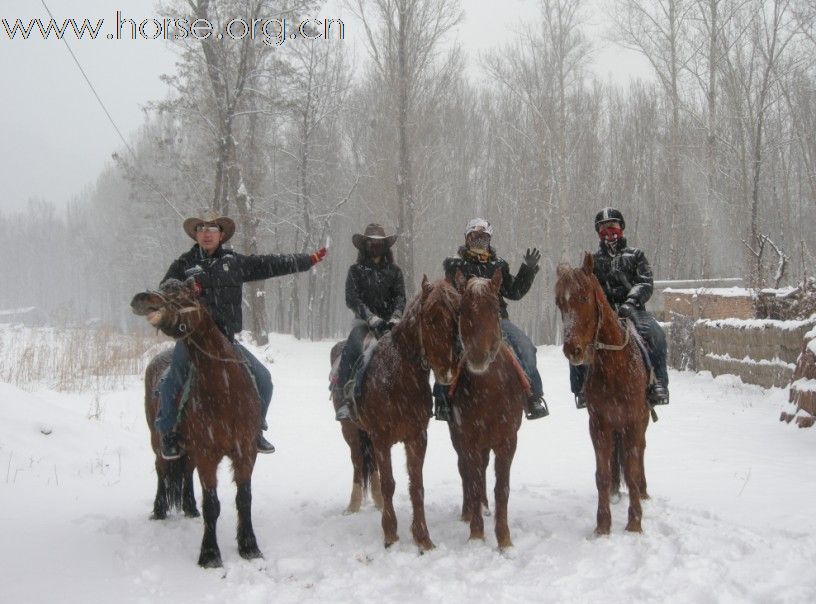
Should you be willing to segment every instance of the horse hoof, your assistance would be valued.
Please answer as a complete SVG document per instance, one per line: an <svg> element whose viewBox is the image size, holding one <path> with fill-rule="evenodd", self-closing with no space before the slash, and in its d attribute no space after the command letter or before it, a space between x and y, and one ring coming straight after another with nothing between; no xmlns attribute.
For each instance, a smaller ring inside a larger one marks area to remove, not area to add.
<svg viewBox="0 0 816 604"><path fill-rule="evenodd" d="M605 528L597 527L594 532L593 534L595 537L608 536L610 533L610 528L608 527Z"/></svg>
<svg viewBox="0 0 816 604"><path fill-rule="evenodd" d="M184 516L187 518L196 518L200 517L200 513L197 509L193 508L192 510L184 510Z"/></svg>
<svg viewBox="0 0 816 604"><path fill-rule="evenodd" d="M166 519L166 512L164 511L154 511L150 516L150 520L162 520Z"/></svg>
<svg viewBox="0 0 816 604"><path fill-rule="evenodd" d="M242 558L246 560L263 559L263 556L260 550L257 547L253 549L243 550L244 551L239 550L239 553Z"/></svg>
<svg viewBox="0 0 816 604"><path fill-rule="evenodd" d="M650 495L646 492L645 491L641 491L640 495L640 499L643 500L649 500L651 499Z"/></svg>
<svg viewBox="0 0 816 604"><path fill-rule="evenodd" d="M202 552L199 559L198 563L200 567L207 568L219 568L223 566L222 560L219 552Z"/></svg>
<svg viewBox="0 0 816 604"><path fill-rule="evenodd" d="M418 543L420 554L424 554L427 550L428 551L435 549L435 544L429 539L428 539Z"/></svg>
<svg viewBox="0 0 816 604"><path fill-rule="evenodd" d="M350 515L358 513L360 510L360 506L349 506L343 511L343 515Z"/></svg>
<svg viewBox="0 0 816 604"><path fill-rule="evenodd" d="M625 529L625 530L629 532L642 533L642 528L640 523L628 523Z"/></svg>

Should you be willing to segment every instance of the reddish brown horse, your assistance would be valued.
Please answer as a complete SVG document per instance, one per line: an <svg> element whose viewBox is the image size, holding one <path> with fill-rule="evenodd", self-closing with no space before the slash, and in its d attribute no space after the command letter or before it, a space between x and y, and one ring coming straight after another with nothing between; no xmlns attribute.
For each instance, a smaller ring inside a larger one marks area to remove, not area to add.
<svg viewBox="0 0 816 604"><path fill-rule="evenodd" d="M148 365L145 374L145 414L151 437L151 444L155 457L155 466L158 484L151 519L165 519L169 509L183 510L186 517L198 517L192 479L194 467L191 459L186 454L175 460L166 460L160 456L160 436L155 428L155 420L160 406L158 391L159 380L164 370L170 365L173 350L167 350L155 356Z"/></svg>
<svg viewBox="0 0 816 604"><path fill-rule="evenodd" d="M456 338L460 295L452 286L442 279L431 285L424 276L421 289L408 304L401 322L380 339L365 373L361 399L356 402L360 425L370 436L380 477L383 500L382 522L385 546L389 547L398 540L397 523L393 502L395 486L391 461L391 447L398 442L404 442L409 479L409 493L413 508L412 537L421 550L434 548L427 528L424 507L423 467L427 444L427 428L431 412L431 390L429 384L429 368L433 369L437 380L447 385L452 379L457 365L453 351Z"/></svg>
<svg viewBox="0 0 816 604"><path fill-rule="evenodd" d="M353 479L350 500L345 512L349 514L359 512L366 494L370 487L370 493L376 508L381 510L383 505L380 487L380 478L376 465L370 437L353 422L345 420L340 422L342 434L349 448L353 469ZM337 384L332 387L331 394L333 404L336 411L343 401L342 384ZM336 343L332 348L330 354L330 362L333 369L342 352L346 340Z"/></svg>
<svg viewBox="0 0 816 604"><path fill-rule="evenodd" d="M201 306L191 286L175 282L172 287L164 287L162 292L145 292L137 294L130 304L135 314L145 316L151 324L175 339L183 339L196 372L179 430L190 460L198 470L203 492L203 513L205 528L198 564L205 567L223 566L216 536L216 523L221 510L217 494L217 468L223 456L230 458L237 487L236 504L238 511L238 547L240 555L247 559L262 558L251 523L251 478L257 453L255 441L260 423L260 407L257 391L239 353L218 329L208 312Z"/></svg>
<svg viewBox="0 0 816 604"><path fill-rule="evenodd" d="M502 276L497 270L491 280L473 277L465 283L461 273L457 273L457 286L461 293L459 328L462 346L460 370L452 387L453 395L451 399L453 418L449 423L451 439L458 456L458 465L463 485L462 519L470 522L470 539L485 539L482 507L486 490L486 469L491 449L495 459L495 532L499 548L504 549L512 546L508 522L508 508L511 468L517 444L517 432L521 424L529 383L510 348L502 340L498 297Z"/></svg>
<svg viewBox="0 0 816 604"><path fill-rule="evenodd" d="M609 534L611 525L610 500L614 460L613 453L616 438L620 439L625 479L629 493L629 503L627 531L641 532L641 498L648 498L644 468L645 434L649 419L649 408L646 401L647 371L630 326L622 326L593 273L593 255L585 252L582 268L574 269L567 265L560 265L557 270L556 303L563 319L563 353L573 365L588 364L588 372L585 385L590 434L596 455L596 481L598 501L596 534Z"/></svg>

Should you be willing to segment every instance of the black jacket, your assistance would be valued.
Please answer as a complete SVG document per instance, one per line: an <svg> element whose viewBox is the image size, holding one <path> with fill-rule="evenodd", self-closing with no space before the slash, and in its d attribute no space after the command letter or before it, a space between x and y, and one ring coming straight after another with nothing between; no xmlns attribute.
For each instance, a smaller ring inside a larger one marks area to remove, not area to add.
<svg viewBox="0 0 816 604"><path fill-rule="evenodd" d="M203 288L201 300L212 316L217 326L230 341L242 328L242 283L259 280L308 270L312 265L308 254L262 255L243 255L220 246L212 256L206 257L197 244L172 263L162 281L173 278L183 281L192 275Z"/></svg>
<svg viewBox="0 0 816 604"><path fill-rule="evenodd" d="M463 246L458 249L458 256L446 258L443 262L443 267L446 279L455 284L455 276L457 269L462 271L463 275L468 279L472 277L491 278L496 270L500 270L502 274L502 284L499 292L500 312L502 318L508 319L506 298L513 300L520 300L529 290L539 269L538 265L532 269L523 263L515 278L511 274L507 262L496 255L495 251L491 246L489 258L485 263L470 259L467 255L467 248Z"/></svg>
<svg viewBox="0 0 816 604"><path fill-rule="evenodd" d="M401 269L395 264L386 260L376 264L367 258L363 257L349 267L345 287L346 304L354 313L356 318L366 320L375 315L387 321L395 315L402 316L406 302L404 279Z"/></svg>
<svg viewBox="0 0 816 604"><path fill-rule="evenodd" d="M628 247L625 238L619 240L615 255L610 254L605 244L601 243L599 248L594 255L594 272L601 284L609 302L616 309L627 300L637 308L643 310L653 291L653 276L651 268L644 254L640 249Z"/></svg>

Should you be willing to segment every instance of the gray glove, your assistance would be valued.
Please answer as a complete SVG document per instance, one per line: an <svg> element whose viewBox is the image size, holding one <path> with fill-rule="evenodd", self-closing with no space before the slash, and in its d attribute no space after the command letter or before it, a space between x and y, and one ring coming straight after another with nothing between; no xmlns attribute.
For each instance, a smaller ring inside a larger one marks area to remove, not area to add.
<svg viewBox="0 0 816 604"><path fill-rule="evenodd" d="M528 248L524 257L524 263L530 268L534 268L538 265L541 255L537 248Z"/></svg>
<svg viewBox="0 0 816 604"><path fill-rule="evenodd" d="M370 329L376 332L378 332L385 326L385 322L382 318L377 315L373 315L368 318L367 323Z"/></svg>

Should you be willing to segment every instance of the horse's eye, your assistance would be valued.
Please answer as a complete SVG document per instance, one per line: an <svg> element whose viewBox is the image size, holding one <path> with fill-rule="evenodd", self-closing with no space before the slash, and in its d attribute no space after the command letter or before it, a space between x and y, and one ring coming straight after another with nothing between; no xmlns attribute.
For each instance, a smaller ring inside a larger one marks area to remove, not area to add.
<svg viewBox="0 0 816 604"><path fill-rule="evenodd" d="M586 296L580 296L579 299L579 301L583 304L587 303L589 300L590 299Z"/></svg>

